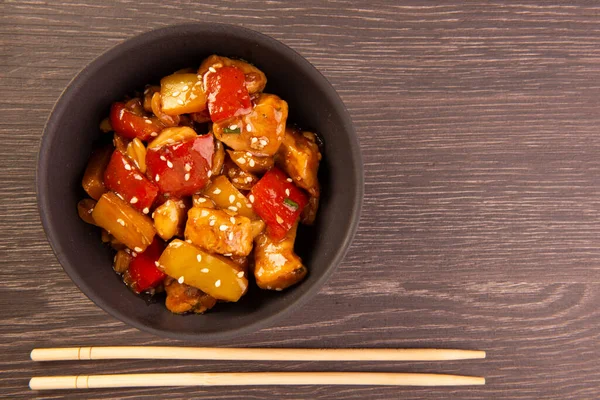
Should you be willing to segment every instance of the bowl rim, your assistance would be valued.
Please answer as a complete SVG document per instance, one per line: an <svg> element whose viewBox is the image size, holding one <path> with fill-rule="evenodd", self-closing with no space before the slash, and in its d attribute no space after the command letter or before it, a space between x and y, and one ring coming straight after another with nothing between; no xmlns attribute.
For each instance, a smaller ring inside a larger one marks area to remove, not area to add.
<svg viewBox="0 0 600 400"><path fill-rule="evenodd" d="M364 195L364 168L359 143L350 114L341 98L333 86L318 69L296 51L283 43L263 33L237 25L209 22L194 22L172 25L150 30L130 37L105 51L91 61L71 79L54 104L43 129L37 156L35 182L38 211L47 239L59 263L76 286L95 304L114 318L143 331L165 338L194 341L200 340L218 342L265 328L274 325L275 321L297 309L317 294L345 257L358 228ZM58 235L50 219L47 179L41 165L47 165L50 158L49 148L59 130L56 127L58 119L64 111L63 105L71 92L88 79L103 65L128 49L137 47L162 36L181 33L196 30L217 30L237 36L246 35L273 47L279 52L287 53L295 62L304 64L312 78L323 88L343 114L342 118L345 122L344 130L349 133L350 154L354 162L354 179L356 183L352 194L354 198L349 215L350 222L341 244L331 262L326 268L322 276L317 279L307 291L276 312L249 324L217 332L201 333L192 333L168 331L141 323L109 305L100 297L90 295L91 289L82 279L74 266L66 256L59 242L55 239Z"/></svg>

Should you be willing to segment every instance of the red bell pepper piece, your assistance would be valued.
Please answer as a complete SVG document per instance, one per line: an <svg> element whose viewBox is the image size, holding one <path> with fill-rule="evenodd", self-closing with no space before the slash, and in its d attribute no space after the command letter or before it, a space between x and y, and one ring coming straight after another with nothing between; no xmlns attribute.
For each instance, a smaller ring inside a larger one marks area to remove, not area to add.
<svg viewBox="0 0 600 400"><path fill-rule="evenodd" d="M145 251L136 255L130 263L127 273L126 280L130 287L137 293L143 292L156 286L163 281L166 276L164 272L157 268L158 261L165 247L164 242L155 237L151 245L147 247Z"/></svg>
<svg viewBox="0 0 600 400"><path fill-rule="evenodd" d="M248 91L245 84L245 76L242 70L236 67L229 66L219 68L214 72L208 71L205 75L205 86L208 97L208 108L212 122L218 122L234 116L243 115L249 113L252 109L252 105Z"/></svg>
<svg viewBox="0 0 600 400"><path fill-rule="evenodd" d="M188 196L196 193L208 183L209 179L208 173L211 168L214 149L214 142L212 134L207 134L190 140L162 146L157 149L149 149L146 156L147 174L155 181L161 192L178 197Z"/></svg>
<svg viewBox="0 0 600 400"><path fill-rule="evenodd" d="M110 112L110 121L113 128L116 133L124 137L132 139L137 137L142 140L146 140L157 135L165 126L155 117L146 117L137 114L126 107L126 104L120 102L116 102L112 104Z"/></svg>
<svg viewBox="0 0 600 400"><path fill-rule="evenodd" d="M300 214L308 201L307 196L289 180L287 175L282 171L275 167L268 171L252 188L249 196L252 203L254 211L263 219L267 226L267 234L272 238L276 240L280 240L284 238L287 233L298 219Z"/></svg>
<svg viewBox="0 0 600 400"><path fill-rule="evenodd" d="M115 150L112 155L104 174L104 183L107 189L116 193L135 208L147 214L158 194L158 188L143 174L138 170L134 163L130 162L128 158L119 151Z"/></svg>

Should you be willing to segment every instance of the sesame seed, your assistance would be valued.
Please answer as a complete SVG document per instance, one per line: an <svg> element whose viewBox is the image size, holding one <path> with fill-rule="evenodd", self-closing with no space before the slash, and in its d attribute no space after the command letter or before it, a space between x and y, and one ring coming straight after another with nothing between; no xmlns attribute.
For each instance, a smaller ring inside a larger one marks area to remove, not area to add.
<svg viewBox="0 0 600 400"><path fill-rule="evenodd" d="M245 178L245 181L248 183L252 182L253 180L254 179L250 176L249 176Z"/></svg>
<svg viewBox="0 0 600 400"><path fill-rule="evenodd" d="M149 212L149 208L147 207L143 209L143 213L146 214L150 213Z"/></svg>
<svg viewBox="0 0 600 400"><path fill-rule="evenodd" d="M230 217L230 222L233 224L235 224L236 221L234 217Z"/></svg>
<svg viewBox="0 0 600 400"><path fill-rule="evenodd" d="M157 183L160 179L159 175L157 174L156 173L155 180Z"/></svg>
<svg viewBox="0 0 600 400"><path fill-rule="evenodd" d="M238 163L243 165L244 163L245 165L246 161L244 158L241 157L237 159L237 161Z"/></svg>
<svg viewBox="0 0 600 400"><path fill-rule="evenodd" d="M234 206L229 206L228 209L232 211L237 212L238 210L238 208Z"/></svg>
<svg viewBox="0 0 600 400"><path fill-rule="evenodd" d="M135 247L134 250L139 253L143 252L142 251L142 249L138 247Z"/></svg>
<svg viewBox="0 0 600 400"><path fill-rule="evenodd" d="M236 202L236 207L241 208L242 206L240 202Z"/></svg>
<svg viewBox="0 0 600 400"><path fill-rule="evenodd" d="M178 280L179 284L183 284L184 282L184 276L180 276Z"/></svg>
<svg viewBox="0 0 600 400"><path fill-rule="evenodd" d="M192 244L192 241L190 239L186 239L185 242L191 244Z"/></svg>
<svg viewBox="0 0 600 400"><path fill-rule="evenodd" d="M190 170L191 172L192 166L188 163L186 163L184 167L185 170L189 172Z"/></svg>
<svg viewBox="0 0 600 400"><path fill-rule="evenodd" d="M255 137L252 137L251 139L251 143L254 144L259 140Z"/></svg>
<svg viewBox="0 0 600 400"><path fill-rule="evenodd" d="M184 104L183 100L179 99L177 99L177 103L180 105L183 105Z"/></svg>
<svg viewBox="0 0 600 400"><path fill-rule="evenodd" d="M226 229L229 228L225 225L220 225L219 229L222 231L228 230Z"/></svg>
<svg viewBox="0 0 600 400"><path fill-rule="evenodd" d="M201 217L205 217L209 215L209 212L208 211L203 209L201 212Z"/></svg>
<svg viewBox="0 0 600 400"><path fill-rule="evenodd" d="M152 216L153 219L155 216L155 212L153 212L151 216Z"/></svg>
<svg viewBox="0 0 600 400"><path fill-rule="evenodd" d="M149 135L152 137L154 137L158 136L158 133L157 132L153 132Z"/></svg>
<svg viewBox="0 0 600 400"><path fill-rule="evenodd" d="M130 203L133 204L137 203L138 202L138 198L134 196L134 197L131 198Z"/></svg>
<svg viewBox="0 0 600 400"><path fill-rule="evenodd" d="M178 91L176 91L172 93L172 96L175 97L179 96L180 92Z"/></svg>
<svg viewBox="0 0 600 400"><path fill-rule="evenodd" d="M262 139L261 138L260 143L262 146L266 146L268 143L268 141L264 139Z"/></svg>
<svg viewBox="0 0 600 400"><path fill-rule="evenodd" d="M179 248L182 244L181 242L177 242L173 241L174 242L171 242L170 246L174 248Z"/></svg>
<svg viewBox="0 0 600 400"><path fill-rule="evenodd" d="M210 220L209 223L210 226L214 226L216 221L214 220Z"/></svg>
<svg viewBox="0 0 600 400"><path fill-rule="evenodd" d="M199 254L197 254L196 258L198 262L201 262L202 260L202 256Z"/></svg>
<svg viewBox="0 0 600 400"><path fill-rule="evenodd" d="M286 188L285 191L286 195L289 196L290 196L290 192L289 188Z"/></svg>
<svg viewBox="0 0 600 400"><path fill-rule="evenodd" d="M210 178L212 175L212 171L209 170L207 174L208 177Z"/></svg>
<svg viewBox="0 0 600 400"><path fill-rule="evenodd" d="M124 166L126 170L130 171L131 170L131 166L129 164L125 164Z"/></svg>
<svg viewBox="0 0 600 400"><path fill-rule="evenodd" d="M230 257L232 256L232 253L227 253L223 254L223 256Z"/></svg>
<svg viewBox="0 0 600 400"><path fill-rule="evenodd" d="M198 202L202 203L206 202L206 199L202 197L200 198L198 198Z"/></svg>
<svg viewBox="0 0 600 400"><path fill-rule="evenodd" d="M253 131L252 130L252 126L249 124L246 125L246 130L249 132Z"/></svg>
<svg viewBox="0 0 600 400"><path fill-rule="evenodd" d="M210 68L209 66L209 70L211 73L215 73L216 71L216 69L211 66Z"/></svg>
<svg viewBox="0 0 600 400"><path fill-rule="evenodd" d="M210 269L205 268L201 269L201 272L203 273L207 273L210 271L208 270Z"/></svg>
<svg viewBox="0 0 600 400"><path fill-rule="evenodd" d="M253 194L250 194L249 197L250 202L253 203L254 203L255 198Z"/></svg>
<svg viewBox="0 0 600 400"><path fill-rule="evenodd" d="M145 119L145 123L150 124L153 122L149 119Z"/></svg>
<svg viewBox="0 0 600 400"><path fill-rule="evenodd" d="M275 288L276 291L281 291L284 289L280 288Z"/></svg>
<svg viewBox="0 0 600 400"><path fill-rule="evenodd" d="M261 276L263 275L264 269L261 267L257 270L256 275L260 277Z"/></svg>
<svg viewBox="0 0 600 400"><path fill-rule="evenodd" d="M284 223L283 222L283 219L278 215L276 215L276 221L280 224Z"/></svg>
<svg viewBox="0 0 600 400"><path fill-rule="evenodd" d="M287 178L286 180L291 183L294 181L290 178Z"/></svg>
<svg viewBox="0 0 600 400"><path fill-rule="evenodd" d="M232 203L235 201L235 197L234 195L230 195L229 198L229 202Z"/></svg>
<svg viewBox="0 0 600 400"><path fill-rule="evenodd" d="M120 225L125 226L125 222L124 220L119 218L118 220L117 218L117 221Z"/></svg>
<svg viewBox="0 0 600 400"><path fill-rule="evenodd" d="M233 124L229 126L229 129L234 130L238 128L239 127L235 124Z"/></svg>
<svg viewBox="0 0 600 400"><path fill-rule="evenodd" d="M160 158L162 161L166 161L166 157L163 155L161 155Z"/></svg>
<svg viewBox="0 0 600 400"><path fill-rule="evenodd" d="M124 200L124 198L118 193L115 194L122 200Z"/></svg>
<svg viewBox="0 0 600 400"><path fill-rule="evenodd" d="M135 252L131 252L131 254L133 257L137 257L137 253Z"/></svg>
<svg viewBox="0 0 600 400"><path fill-rule="evenodd" d="M186 207L184 203L182 202L179 203L179 208L184 209Z"/></svg>
<svg viewBox="0 0 600 400"><path fill-rule="evenodd" d="M169 160L168 162L167 160L167 165L169 168L173 168L173 163Z"/></svg>
<svg viewBox="0 0 600 400"><path fill-rule="evenodd" d="M244 273L245 272L241 271L239 272L238 272L237 276L240 278L244 277Z"/></svg>
<svg viewBox="0 0 600 400"><path fill-rule="evenodd" d="M190 173L186 173L184 176L184 180L187 181L189 181L190 177Z"/></svg>
<svg viewBox="0 0 600 400"><path fill-rule="evenodd" d="M271 286L267 286L267 289L270 290L273 288Z"/></svg>
<svg viewBox="0 0 600 400"><path fill-rule="evenodd" d="M134 178L137 180L141 180L143 179L141 175L137 174L133 176L135 177Z"/></svg>
<svg viewBox="0 0 600 400"><path fill-rule="evenodd" d="M233 239L233 232L229 232L228 237L228 238L231 242Z"/></svg>
<svg viewBox="0 0 600 400"><path fill-rule="evenodd" d="M189 88L188 84L187 86L186 84L183 88L182 86L182 91L187 91Z"/></svg>
<svg viewBox="0 0 600 400"><path fill-rule="evenodd" d="M217 195L221 193L221 189L217 188L213 191L213 194Z"/></svg>
<svg viewBox="0 0 600 400"><path fill-rule="evenodd" d="M254 167L255 165L255 161L252 159L250 159L249 162L250 167Z"/></svg>
<svg viewBox="0 0 600 400"><path fill-rule="evenodd" d="M158 261L155 261L154 263L156 267L160 267L160 265Z"/></svg>
<svg viewBox="0 0 600 400"><path fill-rule="evenodd" d="M247 208L252 208L252 204L249 203L245 206L247 206Z"/></svg>
<svg viewBox="0 0 600 400"><path fill-rule="evenodd" d="M220 287L221 285L221 280L217 280L215 283L215 287Z"/></svg>

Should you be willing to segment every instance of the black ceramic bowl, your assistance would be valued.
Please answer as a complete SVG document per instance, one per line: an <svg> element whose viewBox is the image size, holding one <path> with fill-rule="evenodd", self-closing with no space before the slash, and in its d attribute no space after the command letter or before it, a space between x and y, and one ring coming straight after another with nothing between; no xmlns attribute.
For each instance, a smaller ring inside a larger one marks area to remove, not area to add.
<svg viewBox="0 0 600 400"><path fill-rule="evenodd" d="M37 169L37 189L39 208L43 225L56 256L70 277L88 297L103 309L117 318L140 329L162 336L187 340L217 341L269 325L278 317L315 295L343 258L357 227L363 194L363 170L359 146L349 115L341 100L327 80L306 60L294 51L272 38L244 28L218 24L202 23L172 26L145 33L124 42L99 57L78 74L59 99L47 123L41 143ZM101 120L108 115L110 104L178 69L199 65L204 58L213 53L246 59L266 73L268 83L265 92L278 94L289 103L289 120L319 133L324 140L324 154L319 175L323 190L318 218L314 227L300 229L295 248L309 269L309 275L301 284L280 293L253 289L237 303L220 304L205 315L174 315L165 308L164 301L149 303L130 291L111 268L112 253L99 239L99 229L86 224L77 216L76 203L86 195L81 188L81 179L94 142L102 135L98 127Z"/></svg>

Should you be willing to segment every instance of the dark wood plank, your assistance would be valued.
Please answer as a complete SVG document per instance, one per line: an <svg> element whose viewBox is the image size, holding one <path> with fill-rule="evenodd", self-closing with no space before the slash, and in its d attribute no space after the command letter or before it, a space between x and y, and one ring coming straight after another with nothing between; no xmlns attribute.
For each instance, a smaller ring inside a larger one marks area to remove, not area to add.
<svg viewBox="0 0 600 400"><path fill-rule="evenodd" d="M189 388L103 390L84 393L86 398L216 398L481 399L498 398L593 399L600 398L598 353L600 349L600 227L599 142L600 5L592 1L569 2L525 1L520 3L384 1L211 1L68 1L44 2L21 0L0 3L0 116L0 226L0 318L0 387L7 398L33 398L26 385L31 375L56 374L169 371L367 370L463 373L488 377L488 386L458 389L285 387L198 390ZM293 47L320 69L339 91L353 117L362 147L366 170L365 205L358 234L343 264L316 299L272 327L222 345L335 347L386 346L479 348L489 351L488 360L450 363L332 363L120 362L34 364L27 357L34 346L130 344L187 344L153 337L118 322L91 303L65 275L48 246L40 224L35 201L35 160L43 125L54 102L77 71L108 48L139 32L174 23L205 20L238 24L264 32ZM83 393L47 393L44 398L80 398Z"/></svg>

